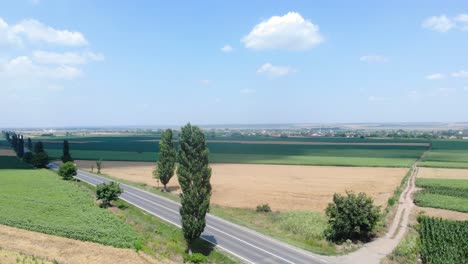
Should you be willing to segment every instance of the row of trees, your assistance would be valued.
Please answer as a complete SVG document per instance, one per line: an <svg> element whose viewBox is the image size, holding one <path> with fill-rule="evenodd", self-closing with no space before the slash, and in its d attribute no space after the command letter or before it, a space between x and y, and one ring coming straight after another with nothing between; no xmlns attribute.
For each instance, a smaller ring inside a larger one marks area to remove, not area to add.
<svg viewBox="0 0 468 264"><path fill-rule="evenodd" d="M187 251L191 256L193 242L200 237L206 225L206 214L209 210L211 194L211 186L210 182L211 174L211 170L208 157L209 153L205 139L205 135L201 129L189 123L182 128L179 137L179 146L177 152L174 146L172 129L168 129L163 132L160 147L159 159L157 163L157 168L154 173L156 178L163 184L163 191L167 191L167 185L174 174L176 161L178 162L177 173L179 183L182 191L180 195L181 203L180 213L182 220L182 228L185 239L187 243Z"/></svg>

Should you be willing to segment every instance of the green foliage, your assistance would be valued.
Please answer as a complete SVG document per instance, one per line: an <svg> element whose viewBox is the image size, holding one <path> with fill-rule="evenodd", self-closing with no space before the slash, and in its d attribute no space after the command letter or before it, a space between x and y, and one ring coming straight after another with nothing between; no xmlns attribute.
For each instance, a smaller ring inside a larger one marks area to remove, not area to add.
<svg viewBox="0 0 468 264"><path fill-rule="evenodd" d="M32 152L27 152L23 155L23 159L22 160L26 163L31 164L33 159L33 155Z"/></svg>
<svg viewBox="0 0 468 264"><path fill-rule="evenodd" d="M28 138L27 143L27 147L29 151L33 151L33 146L32 142L30 138Z"/></svg>
<svg viewBox="0 0 468 264"><path fill-rule="evenodd" d="M97 174L101 174L102 164L102 160L100 159L96 161Z"/></svg>
<svg viewBox="0 0 468 264"><path fill-rule="evenodd" d="M410 229L406 236L400 242L395 249L389 256L389 258L397 263L408 264L412 264L416 263L418 255L420 251L420 240L417 231L410 227Z"/></svg>
<svg viewBox="0 0 468 264"><path fill-rule="evenodd" d="M278 217L278 223L281 228L296 235L302 236L306 241L321 240L324 238L324 231L327 226L327 221L326 217L322 214L316 212L308 211L292 211L281 213Z"/></svg>
<svg viewBox="0 0 468 264"><path fill-rule="evenodd" d="M176 156L176 151L173 144L172 139L173 135L171 129L168 129L162 133L162 139L160 145L159 161L157 163L157 177L161 182L165 188L163 190L167 192L166 186L174 175Z"/></svg>
<svg viewBox="0 0 468 264"><path fill-rule="evenodd" d="M64 163L68 162L73 161L73 160L70 154L69 149L69 145L68 140L64 140L63 145L63 154L61 158L62 162Z"/></svg>
<svg viewBox="0 0 468 264"><path fill-rule="evenodd" d="M44 146L42 142L40 141L39 141L35 143L34 146L34 153L37 154L43 152L44 152Z"/></svg>
<svg viewBox="0 0 468 264"><path fill-rule="evenodd" d="M0 169L29 169L33 168L28 164L22 161L16 157L12 156L0 156Z"/></svg>
<svg viewBox="0 0 468 264"><path fill-rule="evenodd" d="M468 263L468 245L467 241L468 235L468 221L454 221L425 217L419 217L418 220L420 224L419 232L421 241L421 255L423 263L442 264L464 264Z"/></svg>
<svg viewBox="0 0 468 264"><path fill-rule="evenodd" d="M338 194L334 194L333 199L333 203L330 203L326 209L326 214L328 218L329 226L326 231L326 236L330 241L342 242L348 239L354 241L358 240L363 241L368 241L373 235L374 228L381 217L380 212L380 207L374 205L372 198L367 197L365 193L360 193L357 195L348 191L346 196Z"/></svg>
<svg viewBox="0 0 468 264"><path fill-rule="evenodd" d="M77 169L75 165L70 161L61 165L59 169L58 174L65 180L69 180L73 179L74 175L75 177L77 173Z"/></svg>
<svg viewBox="0 0 468 264"><path fill-rule="evenodd" d="M24 153L24 140L22 136L18 139L18 143L16 151L18 157L21 158L23 157Z"/></svg>
<svg viewBox="0 0 468 264"><path fill-rule="evenodd" d="M33 166L37 168L45 168L46 166L49 162L49 158L46 152L40 152L38 153L33 154L32 163Z"/></svg>
<svg viewBox="0 0 468 264"><path fill-rule="evenodd" d="M119 195L123 193L123 190L118 183L117 183L113 181L112 182L99 184L96 188L96 196L99 201L100 199L102 203L101 206L105 208L109 206L111 206L111 202L117 200L119 196Z"/></svg>
<svg viewBox="0 0 468 264"><path fill-rule="evenodd" d="M263 212L265 213L272 212L271 207L270 208L269 204L261 204L256 207L256 212Z"/></svg>
<svg viewBox="0 0 468 264"><path fill-rule="evenodd" d="M432 179L418 178L416 181L416 186L424 189L416 193L414 199L415 204L422 207L428 207L445 209L462 212L468 212L468 180L458 179Z"/></svg>
<svg viewBox="0 0 468 264"><path fill-rule="evenodd" d="M184 262L197 263L203 263L207 262L207 257L202 254L198 253L193 253L192 255L186 254L184 254Z"/></svg>
<svg viewBox="0 0 468 264"><path fill-rule="evenodd" d="M100 209L88 193L73 183L63 181L54 173L44 170L0 170L0 224L16 227L24 229L86 241L96 242L117 247L132 248L141 238L134 232L130 226L105 210Z"/></svg>
<svg viewBox="0 0 468 264"><path fill-rule="evenodd" d="M179 140L179 148L178 157L179 165L177 171L178 179L182 192L180 195L181 203L180 213L182 220L182 228L188 248L188 252L191 253L191 245L193 241L199 237L205 228L206 222L205 218L210 206L211 188L210 180L211 174L211 169L209 166L208 156L209 152L205 140L205 136L202 130L198 127L188 124L182 128Z"/></svg>

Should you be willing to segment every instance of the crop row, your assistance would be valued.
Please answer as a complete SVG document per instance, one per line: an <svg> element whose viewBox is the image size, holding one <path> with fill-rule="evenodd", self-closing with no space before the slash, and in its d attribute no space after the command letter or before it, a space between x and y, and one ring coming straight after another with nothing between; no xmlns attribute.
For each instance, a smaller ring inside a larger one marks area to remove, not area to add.
<svg viewBox="0 0 468 264"><path fill-rule="evenodd" d="M452 221L425 217L421 217L417 220L420 222L419 232L421 241L421 256L424 263L441 264L464 264L468 263L468 221Z"/></svg>

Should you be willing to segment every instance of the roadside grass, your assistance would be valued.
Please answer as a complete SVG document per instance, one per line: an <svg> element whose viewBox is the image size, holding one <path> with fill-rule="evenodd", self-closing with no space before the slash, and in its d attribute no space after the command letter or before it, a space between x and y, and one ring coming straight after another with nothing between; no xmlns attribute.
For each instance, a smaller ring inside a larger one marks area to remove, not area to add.
<svg viewBox="0 0 468 264"><path fill-rule="evenodd" d="M108 211L114 214L132 226L135 231L143 238L143 241L141 250L147 254L152 256L157 259L167 258L176 262L180 263L184 260L186 245L181 229L154 216L120 199L114 202L115 206L108 208ZM194 244L193 252L205 255L208 263L239 263L236 259L217 249L209 242L199 239ZM81 187L85 188L90 196L95 197L95 187L84 182L80 182Z"/></svg>
<svg viewBox="0 0 468 264"><path fill-rule="evenodd" d="M46 170L9 170L1 169L0 174L0 218L0 224L79 240L95 242L116 247L139 249L142 239L128 224L97 206L89 195L81 189L76 187L76 182L65 182L54 173Z"/></svg>
<svg viewBox="0 0 468 264"><path fill-rule="evenodd" d="M428 207L444 209L468 213L468 180L458 179L434 179L418 178L416 181L416 187L425 188L415 194L414 199L415 204L422 207Z"/></svg>
<svg viewBox="0 0 468 264"><path fill-rule="evenodd" d="M413 264L417 262L418 255L420 251L420 242L419 235L417 231L414 226L410 226L407 233L397 246L382 262L384 264L396 263L401 264Z"/></svg>

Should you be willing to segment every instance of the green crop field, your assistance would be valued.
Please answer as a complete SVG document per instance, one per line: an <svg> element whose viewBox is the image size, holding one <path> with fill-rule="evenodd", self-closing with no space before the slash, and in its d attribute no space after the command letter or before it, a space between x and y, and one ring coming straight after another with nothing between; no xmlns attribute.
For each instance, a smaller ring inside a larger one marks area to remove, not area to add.
<svg viewBox="0 0 468 264"><path fill-rule="evenodd" d="M265 144L230 142L208 142L210 153L210 161L216 163L236 163L269 164L316 165L349 166L392 167L409 167L428 148L421 146L401 146L387 145L383 146L365 145L333 145L279 144ZM93 160L97 159L123 161L156 161L158 157L159 145L155 137L132 136L128 137L90 137L74 138L70 140L71 155L76 159ZM44 139L45 147L51 157L57 159L61 157L62 141L55 139Z"/></svg>
<svg viewBox="0 0 468 264"><path fill-rule="evenodd" d="M468 263L468 244L467 240L468 236L468 221L461 222L459 221L453 221L424 217L417 219L420 223L419 231L421 243L421 255L423 263L442 264L464 264Z"/></svg>
<svg viewBox="0 0 468 264"><path fill-rule="evenodd" d="M468 168L468 140L434 140L432 143L432 151L425 157L424 161L420 163L420 166L425 167L457 168Z"/></svg>
<svg viewBox="0 0 468 264"><path fill-rule="evenodd" d="M32 168L30 165L23 162L18 158L14 156L0 156L0 169L30 169Z"/></svg>
<svg viewBox="0 0 468 264"><path fill-rule="evenodd" d="M468 180L456 179L430 179L418 178L415 182L417 187L425 188L421 191L417 192L414 198L414 202L419 206L426 207L438 208L462 212L468 212Z"/></svg>
<svg viewBox="0 0 468 264"><path fill-rule="evenodd" d="M64 181L54 173L44 170L16 170L0 169L0 224L79 240L96 242L117 247L134 248L140 244L141 239L131 227L116 216L105 210L98 207L88 193L69 182Z"/></svg>

